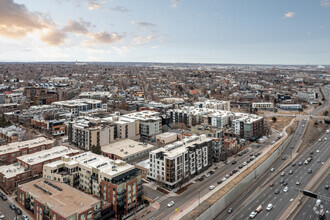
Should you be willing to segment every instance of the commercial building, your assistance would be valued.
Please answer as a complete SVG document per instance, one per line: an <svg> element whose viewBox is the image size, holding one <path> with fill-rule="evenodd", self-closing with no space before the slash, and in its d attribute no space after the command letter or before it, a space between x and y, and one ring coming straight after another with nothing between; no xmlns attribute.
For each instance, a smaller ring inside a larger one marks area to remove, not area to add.
<svg viewBox="0 0 330 220"><path fill-rule="evenodd" d="M13 191L17 186L19 184L30 180L42 176L43 168L43 164L58 160L63 156L67 155L70 156L77 154L79 151L72 149L70 149L64 146L57 146L59 147L54 147L50 149L41 151L31 154L24 155L16 158L18 162L10 165L0 166L0 183L1 187L7 191Z"/></svg>
<svg viewBox="0 0 330 220"><path fill-rule="evenodd" d="M158 134L156 137L156 141L162 144L168 144L174 142L178 140L178 135L177 133L165 132L167 133Z"/></svg>
<svg viewBox="0 0 330 220"><path fill-rule="evenodd" d="M68 110L74 115L78 116L80 111L81 112L92 110L107 110L107 104L102 104L102 101L98 100L90 99L76 99L74 100L70 100L54 102L52 104L53 106L58 107L62 109Z"/></svg>
<svg viewBox="0 0 330 220"><path fill-rule="evenodd" d="M310 104L317 104L318 102L318 93L316 92L298 92L298 100L306 102Z"/></svg>
<svg viewBox="0 0 330 220"><path fill-rule="evenodd" d="M247 140L255 140L260 137L264 135L265 131L265 127L264 118L253 114L237 113L236 113L234 118L232 121L232 133L237 136L241 138L243 138Z"/></svg>
<svg viewBox="0 0 330 220"><path fill-rule="evenodd" d="M159 112L151 111L145 110L147 111L136 112L128 114L123 115L122 117L133 119L137 120L137 125L139 129L139 133L141 137L141 139L145 139L150 140L155 138L157 134L161 133L162 131L162 119L163 118L159 117Z"/></svg>
<svg viewBox="0 0 330 220"><path fill-rule="evenodd" d="M300 104L279 104L277 105L280 109L287 110L298 110L302 109L302 105Z"/></svg>
<svg viewBox="0 0 330 220"><path fill-rule="evenodd" d="M17 195L17 202L23 207L30 212L31 215L37 220L52 219L75 220L86 219L84 220L101 219L101 201L93 196L84 193L66 184L43 178L40 178L18 186Z"/></svg>
<svg viewBox="0 0 330 220"><path fill-rule="evenodd" d="M113 160L109 158L89 152L85 152L71 157L63 157L61 160L50 163L44 165L44 178L51 180L56 180L60 182L66 183L71 186L81 189L96 196L97 196L111 204L111 208L117 217L120 217L140 206L143 190L140 170L125 162L120 160Z"/></svg>
<svg viewBox="0 0 330 220"><path fill-rule="evenodd" d="M198 126L191 127L191 131L193 134L200 135L204 134L207 137L217 138L221 138L225 135L223 135L223 130L216 127L214 127L207 125L196 125Z"/></svg>
<svg viewBox="0 0 330 220"><path fill-rule="evenodd" d="M92 99L103 100L107 100L111 98L112 96L113 95L109 92L101 92L97 91L97 92L90 91L88 92L82 92L79 96L79 98L86 99Z"/></svg>
<svg viewBox="0 0 330 220"><path fill-rule="evenodd" d="M200 102L196 102L194 103L194 107L201 108L206 108L222 110L226 111L230 111L230 102L228 101L211 100L206 100L208 101Z"/></svg>
<svg viewBox="0 0 330 220"><path fill-rule="evenodd" d="M75 145L81 148L86 150L90 150L93 145L96 146L98 145L103 146L108 145L118 139L135 138L139 133L136 120L128 118L117 116L113 116L105 118L79 117L73 121L69 123L68 128L68 139L70 143Z"/></svg>
<svg viewBox="0 0 330 220"><path fill-rule="evenodd" d="M24 141L11 143L7 145L0 146L0 151L1 165L9 164L17 162L17 157L24 155L33 153L51 148L54 141L53 140L49 140L43 137L40 137L35 139Z"/></svg>
<svg viewBox="0 0 330 220"><path fill-rule="evenodd" d="M212 145L212 138L206 138L204 134L200 136L191 136L184 139L155 150L149 153L150 169L147 177L163 184L165 187L173 189L181 184L186 181L201 173L207 169L212 165L212 152L213 154Z"/></svg>
<svg viewBox="0 0 330 220"><path fill-rule="evenodd" d="M102 147L101 150L103 155L115 160L118 159L125 161L130 161L134 159L139 158L143 156L148 155L150 151L155 150L156 146L149 144L128 139L124 139Z"/></svg>
<svg viewBox="0 0 330 220"><path fill-rule="evenodd" d="M252 103L252 109L260 109L269 110L273 110L274 108L274 104L270 102L263 102L261 103Z"/></svg>

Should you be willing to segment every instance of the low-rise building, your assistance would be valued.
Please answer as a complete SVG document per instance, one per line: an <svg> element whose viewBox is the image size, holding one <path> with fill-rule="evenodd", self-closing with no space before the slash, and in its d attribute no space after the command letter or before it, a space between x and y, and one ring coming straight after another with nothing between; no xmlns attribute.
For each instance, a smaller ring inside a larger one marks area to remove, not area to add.
<svg viewBox="0 0 330 220"><path fill-rule="evenodd" d="M140 170L129 164L121 160L113 160L109 158L89 152L85 152L71 157L63 157L62 160L56 161L52 163L45 164L43 168L44 178L66 183L71 186L76 187L101 198L101 199L110 203L111 205L111 209L119 219L124 215L134 210L135 208L140 206L143 193L141 174Z"/></svg>
<svg viewBox="0 0 330 220"><path fill-rule="evenodd" d="M108 145L104 146L101 148L102 154L103 155L115 160L118 159L125 161L129 161L150 154L148 153L156 148L156 146L149 144L128 139L123 139L125 140L118 141Z"/></svg>
<svg viewBox="0 0 330 220"><path fill-rule="evenodd" d="M206 108L222 110L226 111L230 111L230 102L228 101L211 100L210 100L207 100L203 102L195 102L194 105L195 107L200 108Z"/></svg>
<svg viewBox="0 0 330 220"><path fill-rule="evenodd" d="M59 147L54 147L50 149L41 151L31 154L24 155L17 158L17 163L12 164L3 166L0 166L0 183L1 187L7 191L11 191L15 189L17 185L23 182L42 176L43 168L42 170L44 164L49 163L53 161L59 160L61 157L66 155L71 156L80 152L78 150L70 149L64 146L57 146Z"/></svg>
<svg viewBox="0 0 330 220"><path fill-rule="evenodd" d="M274 104L270 102L262 102L260 103L252 103L252 109L258 109L269 110L273 110L274 108Z"/></svg>
<svg viewBox="0 0 330 220"><path fill-rule="evenodd" d="M58 107L62 109L68 110L74 115L79 115L79 112L82 112L90 110L107 110L107 104L102 104L102 101L98 100L90 99L76 99L74 100L70 100L54 102L52 104L53 106Z"/></svg>
<svg viewBox="0 0 330 220"><path fill-rule="evenodd" d="M214 127L207 125L196 125L198 126L191 127L191 132L194 134L198 135L202 135L202 134L206 135L206 137L218 138L222 138L223 136L223 130L216 127Z"/></svg>
<svg viewBox="0 0 330 220"><path fill-rule="evenodd" d="M23 129L14 125L12 125L7 127L1 128L0 129L0 138L4 140L3 141L8 143L15 142L19 141L22 136L26 133L26 130Z"/></svg>
<svg viewBox="0 0 330 220"><path fill-rule="evenodd" d="M9 164L17 162L16 158L20 156L29 154L44 150L49 149L51 148L54 141L53 140L49 140L43 137L40 137L35 139L24 141L11 143L6 145L0 146L0 151L1 165Z"/></svg>
<svg viewBox="0 0 330 220"><path fill-rule="evenodd" d="M28 210L33 217L37 220L52 219L75 220L86 219L84 220L101 219L101 201L93 196L84 193L66 184L43 178L40 178L35 180L28 182L18 186L17 195L17 201L24 209Z"/></svg>
<svg viewBox="0 0 330 220"><path fill-rule="evenodd" d="M302 105L300 104L279 104L277 105L280 109L287 110L298 110L302 109Z"/></svg>
<svg viewBox="0 0 330 220"><path fill-rule="evenodd" d="M65 125L64 121L58 120L45 120L42 118L37 117L33 119L31 119L31 123L33 127L40 129L46 130L54 136L62 135L66 133L66 123Z"/></svg>
<svg viewBox="0 0 330 220"><path fill-rule="evenodd" d="M166 133L158 134L156 137L156 141L162 144L168 144L174 142L178 140L178 135L177 133L167 132Z"/></svg>
<svg viewBox="0 0 330 220"><path fill-rule="evenodd" d="M113 95L109 92L90 91L88 92L82 92L79 96L79 98L86 99L92 99L103 100L107 100L111 98L112 96Z"/></svg>

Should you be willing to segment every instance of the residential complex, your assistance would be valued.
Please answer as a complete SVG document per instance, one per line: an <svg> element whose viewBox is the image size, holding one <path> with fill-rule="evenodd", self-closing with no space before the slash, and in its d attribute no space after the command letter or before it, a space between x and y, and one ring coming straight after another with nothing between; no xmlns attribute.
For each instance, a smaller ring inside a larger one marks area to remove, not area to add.
<svg viewBox="0 0 330 220"><path fill-rule="evenodd" d="M232 130L233 134L239 136L237 137L243 138L247 140L255 140L260 137L264 135L265 131L265 125L264 118L256 115L251 114L237 113L232 121Z"/></svg>
<svg viewBox="0 0 330 220"><path fill-rule="evenodd" d="M43 170L43 177L50 180L56 180L59 182L67 183L71 186L78 188L99 197L103 200L109 202L112 206L112 211L118 216L123 216L140 205L141 199L143 192L142 182L140 170L129 164L121 160L115 160L89 152L85 152L71 157L64 157L60 160L50 163L44 165Z"/></svg>
<svg viewBox="0 0 330 220"><path fill-rule="evenodd" d="M62 109L68 110L74 115L79 115L79 112L83 112L91 110L107 110L107 106L106 104L102 104L102 101L98 100L90 99L74 99L76 100L72 100L53 102L52 104L53 106L58 107Z"/></svg>
<svg viewBox="0 0 330 220"><path fill-rule="evenodd" d="M222 110L226 111L230 111L230 102L228 101L209 100L207 100L203 102L195 102L194 105L195 107L200 108L206 108Z"/></svg>

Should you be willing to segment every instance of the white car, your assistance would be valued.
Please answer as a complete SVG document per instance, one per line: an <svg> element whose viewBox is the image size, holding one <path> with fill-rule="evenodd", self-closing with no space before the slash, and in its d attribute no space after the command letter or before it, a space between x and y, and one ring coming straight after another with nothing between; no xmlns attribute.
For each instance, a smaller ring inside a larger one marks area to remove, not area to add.
<svg viewBox="0 0 330 220"><path fill-rule="evenodd" d="M319 139L319 142L323 141L321 140L323 139Z"/></svg>
<svg viewBox="0 0 330 220"><path fill-rule="evenodd" d="M324 140L327 140L327 137L325 137Z"/></svg>
<svg viewBox="0 0 330 220"><path fill-rule="evenodd" d="M222 179L223 182L227 180L226 176L225 178L224 176Z"/></svg>
<svg viewBox="0 0 330 220"><path fill-rule="evenodd" d="M228 173L225 177L228 178L230 177Z"/></svg>
<svg viewBox="0 0 330 220"><path fill-rule="evenodd" d="M255 211L251 212L250 216L249 216L252 220L257 214L257 212L253 212Z"/></svg>
<svg viewBox="0 0 330 220"><path fill-rule="evenodd" d="M208 178L210 175L209 173L208 173L204 176Z"/></svg>
<svg viewBox="0 0 330 220"><path fill-rule="evenodd" d="M286 186L283 190L284 192L288 192L289 188Z"/></svg>
<svg viewBox="0 0 330 220"><path fill-rule="evenodd" d="M272 169L269 171L273 172L274 170L274 168L270 168Z"/></svg>
<svg viewBox="0 0 330 220"><path fill-rule="evenodd" d="M245 162L244 161L242 165L245 166L248 164Z"/></svg>
<svg viewBox="0 0 330 220"><path fill-rule="evenodd" d="M172 207L174 205L174 201L170 201L167 205L168 207Z"/></svg>
<svg viewBox="0 0 330 220"><path fill-rule="evenodd" d="M0 218L1 220L5 218L4 214L1 212L0 213Z"/></svg>
<svg viewBox="0 0 330 220"><path fill-rule="evenodd" d="M266 208L267 211L270 211L273 207L273 205L272 204L268 204Z"/></svg>
<svg viewBox="0 0 330 220"><path fill-rule="evenodd" d="M208 189L212 190L216 187L213 185L212 185L208 187L210 188Z"/></svg>
<svg viewBox="0 0 330 220"><path fill-rule="evenodd" d="M316 150L317 153L321 152L319 151L321 150Z"/></svg>
<svg viewBox="0 0 330 220"><path fill-rule="evenodd" d="M29 219L27 215L22 215L22 219L26 220L30 220Z"/></svg>

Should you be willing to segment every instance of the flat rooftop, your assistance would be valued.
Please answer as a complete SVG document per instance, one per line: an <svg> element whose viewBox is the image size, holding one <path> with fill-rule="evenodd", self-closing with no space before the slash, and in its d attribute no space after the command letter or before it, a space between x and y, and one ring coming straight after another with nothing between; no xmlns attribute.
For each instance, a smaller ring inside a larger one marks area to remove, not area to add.
<svg viewBox="0 0 330 220"><path fill-rule="evenodd" d="M16 176L17 175L27 172L29 171L25 171L25 168L17 163L15 163L13 164L2 166L0 166L0 172L4 177L8 179Z"/></svg>
<svg viewBox="0 0 330 220"><path fill-rule="evenodd" d="M40 137L38 138L26 141L18 142L11 143L7 145L4 145L0 146L0 156L6 154L19 151L20 149L29 148L33 148L38 146L51 144L55 141L51 140L49 140L44 137Z"/></svg>
<svg viewBox="0 0 330 220"><path fill-rule="evenodd" d="M66 184L42 178L17 186L22 190L28 193L41 203L46 204L53 210L58 213L60 213L62 217L67 218L75 214L81 213L95 206L95 205L101 201L72 187ZM45 183L45 180L52 184L63 189L61 191ZM51 193L44 192L41 188L44 189Z"/></svg>
<svg viewBox="0 0 330 220"><path fill-rule="evenodd" d="M120 141L104 146L101 148L102 152L107 153L114 154L124 159L131 156L144 151L150 150L155 148L155 146L150 144L139 142L133 140L127 139L125 139Z"/></svg>
<svg viewBox="0 0 330 220"><path fill-rule="evenodd" d="M57 157L61 157L72 153L76 153L80 152L79 150L71 149L65 146L58 146L50 149L38 152L31 154L26 155L18 157L16 158L20 161L22 161L27 164L32 165L40 163L57 158Z"/></svg>

